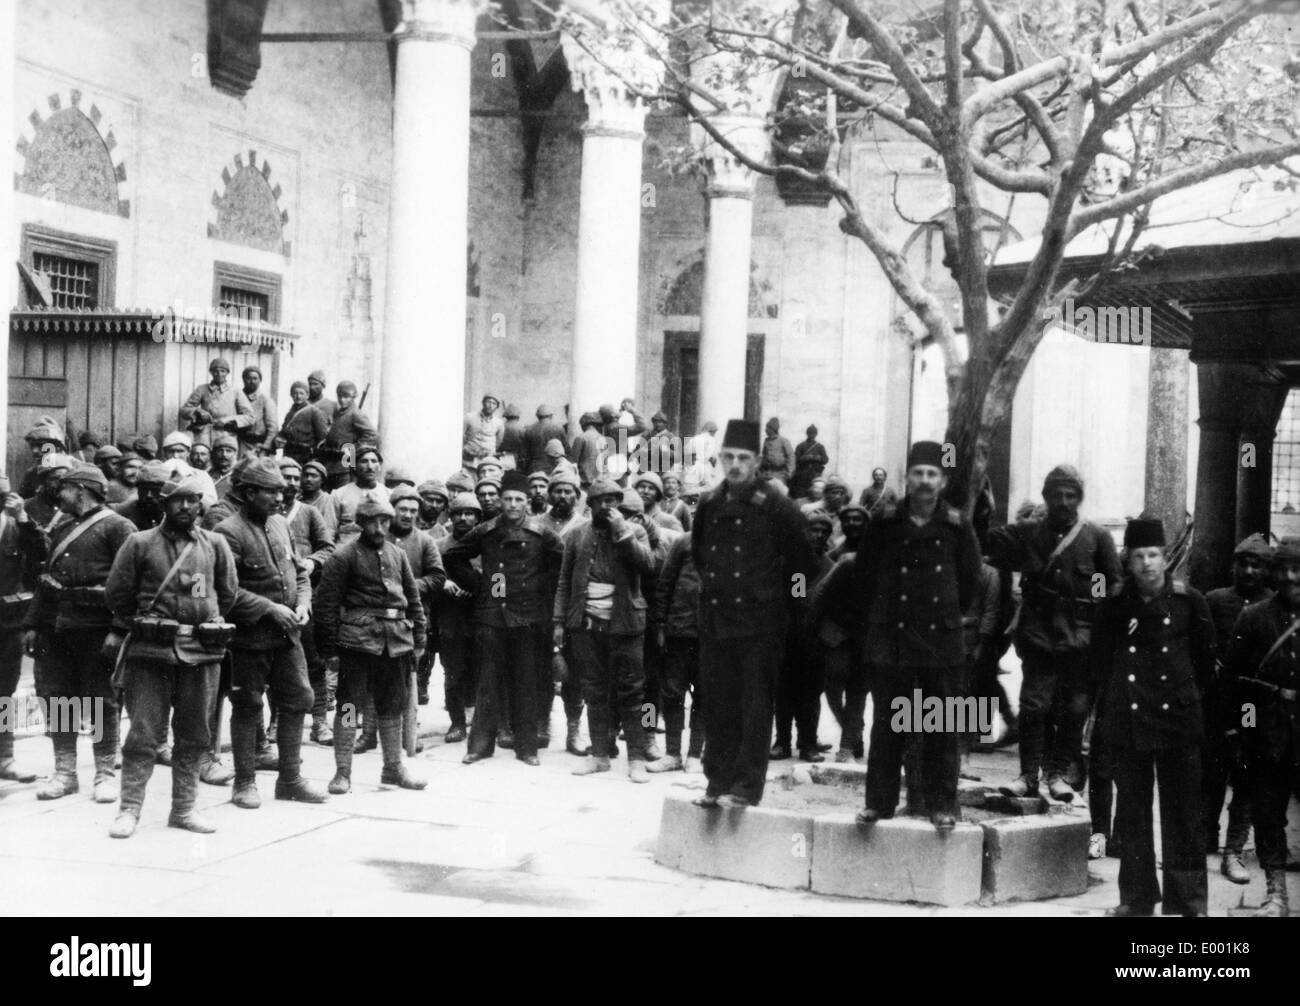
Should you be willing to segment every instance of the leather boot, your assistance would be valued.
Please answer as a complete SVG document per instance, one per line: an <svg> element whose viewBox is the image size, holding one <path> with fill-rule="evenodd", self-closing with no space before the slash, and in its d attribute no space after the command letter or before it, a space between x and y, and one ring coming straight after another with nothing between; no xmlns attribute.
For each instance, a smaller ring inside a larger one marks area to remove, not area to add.
<svg viewBox="0 0 1300 1006"><path fill-rule="evenodd" d="M1275 868L1265 867L1267 891L1266 898L1260 909L1254 913L1254 917L1288 917L1289 913L1288 897L1285 868Z"/></svg>
<svg viewBox="0 0 1300 1006"><path fill-rule="evenodd" d="M566 750L569 754L580 757L586 757L592 752L589 746L581 746L579 738L580 725L581 721L580 716L567 719Z"/></svg>
<svg viewBox="0 0 1300 1006"><path fill-rule="evenodd" d="M999 791L1003 794L1015 798L1040 797L1039 782L1036 774L1033 778L1023 775L1008 785L999 787Z"/></svg>
<svg viewBox="0 0 1300 1006"><path fill-rule="evenodd" d="M14 758L14 735L7 731L0 731L0 781L13 781L23 783L35 782L38 777L37 773L29 770L17 764Z"/></svg>
<svg viewBox="0 0 1300 1006"><path fill-rule="evenodd" d="M95 763L95 770L93 788L93 802L104 804L115 803L119 800L120 792L116 772L113 767L114 757L111 752L96 752L94 757Z"/></svg>
<svg viewBox="0 0 1300 1006"><path fill-rule="evenodd" d="M143 757L127 754L124 758L121 773L120 800L120 813L129 813L138 818L142 807L148 782L154 770L154 763L147 755Z"/></svg>
<svg viewBox="0 0 1300 1006"><path fill-rule="evenodd" d="M305 713L282 712L280 716L279 763L279 775L275 788L275 798L311 803L324 803L327 798L326 793L301 776L301 756L302 730Z"/></svg>
<svg viewBox="0 0 1300 1006"><path fill-rule="evenodd" d="M234 789L231 800L236 806L245 809L258 809L261 803L256 785L258 717L257 712L236 707L232 711L230 728L232 752L235 765Z"/></svg>
<svg viewBox="0 0 1300 1006"><path fill-rule="evenodd" d="M200 780L205 784L217 786L229 785L234 777L234 770L216 755L209 751L204 751L200 757Z"/></svg>
<svg viewBox="0 0 1300 1006"><path fill-rule="evenodd" d="M313 722L310 735L312 741L323 746L332 746L334 735L328 723L327 716L323 713L313 715Z"/></svg>
<svg viewBox="0 0 1300 1006"><path fill-rule="evenodd" d="M1251 874L1244 864L1239 853L1225 850L1221 864L1221 873L1233 883L1241 885L1249 884L1251 878Z"/></svg>
<svg viewBox="0 0 1300 1006"><path fill-rule="evenodd" d="M363 709L362 734L355 744L354 750L357 755L375 749L378 745L378 716L375 709L373 694L367 689L362 705Z"/></svg>
<svg viewBox="0 0 1300 1006"><path fill-rule="evenodd" d="M172 806L167 826L202 834L214 833L216 828L209 822L194 811L198 780L198 754L192 751L181 752L174 748L172 772Z"/></svg>
<svg viewBox="0 0 1300 1006"><path fill-rule="evenodd" d="M422 790L427 786L426 780L416 778L409 773L402 760L403 751L402 742L402 716L387 716L379 718L378 729L384 764L380 780L382 784L395 785L405 789Z"/></svg>
<svg viewBox="0 0 1300 1006"><path fill-rule="evenodd" d="M335 710L334 749L336 772L328 785L328 793L336 795L347 794L351 788L351 775L353 751L356 738L356 729L345 722L343 712Z"/></svg>
<svg viewBox="0 0 1300 1006"><path fill-rule="evenodd" d="M55 734L52 739L55 755L55 772L37 791L37 799L42 800L52 800L77 793L79 789L76 767L76 734Z"/></svg>

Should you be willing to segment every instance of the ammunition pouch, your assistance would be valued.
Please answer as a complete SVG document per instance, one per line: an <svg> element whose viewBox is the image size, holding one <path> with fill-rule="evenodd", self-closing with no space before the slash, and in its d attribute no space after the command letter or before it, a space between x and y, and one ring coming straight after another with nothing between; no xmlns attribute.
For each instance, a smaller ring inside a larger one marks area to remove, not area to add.
<svg viewBox="0 0 1300 1006"><path fill-rule="evenodd" d="M59 594L59 600L63 603L86 607L107 607L106 590L105 586L83 586L81 587L64 587Z"/></svg>
<svg viewBox="0 0 1300 1006"><path fill-rule="evenodd" d="M236 626L231 623L219 622L204 622L194 627L194 635L197 641L206 648L214 649L227 647L234 635Z"/></svg>
<svg viewBox="0 0 1300 1006"><path fill-rule="evenodd" d="M140 616L133 619L131 632L134 637L144 642L152 642L166 645L172 643L180 633L182 626L177 620L162 618L154 616Z"/></svg>
<svg viewBox="0 0 1300 1006"><path fill-rule="evenodd" d="M55 598L60 598L65 588L62 583L48 573L41 573L38 578L38 582L41 588L48 592Z"/></svg>
<svg viewBox="0 0 1300 1006"><path fill-rule="evenodd" d="M33 592L21 592L0 596L0 620L8 622L16 621L22 618L34 597Z"/></svg>
<svg viewBox="0 0 1300 1006"><path fill-rule="evenodd" d="M317 451L317 455L319 460L327 462L336 462L341 461L344 457L344 450L340 447L322 445Z"/></svg>

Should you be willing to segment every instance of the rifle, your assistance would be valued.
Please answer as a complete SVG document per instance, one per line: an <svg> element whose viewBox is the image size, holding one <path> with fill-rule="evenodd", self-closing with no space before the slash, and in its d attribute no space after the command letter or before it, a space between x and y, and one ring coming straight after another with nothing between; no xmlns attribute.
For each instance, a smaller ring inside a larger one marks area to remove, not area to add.
<svg viewBox="0 0 1300 1006"><path fill-rule="evenodd" d="M372 384L368 383L361 396L356 407L358 412L362 411L371 386Z"/></svg>

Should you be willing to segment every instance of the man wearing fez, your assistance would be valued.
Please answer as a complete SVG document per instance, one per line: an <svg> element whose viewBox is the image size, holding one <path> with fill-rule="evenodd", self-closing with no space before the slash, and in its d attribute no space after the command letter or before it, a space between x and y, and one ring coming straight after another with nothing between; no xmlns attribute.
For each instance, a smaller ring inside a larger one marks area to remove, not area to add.
<svg viewBox="0 0 1300 1006"><path fill-rule="evenodd" d="M1207 853L1216 853L1219 847L1219 820L1230 778L1233 792L1229 812L1228 828L1220 868L1224 876L1236 884L1248 884L1251 875L1243 863L1243 850L1251 829L1250 795L1246 789L1244 772L1234 755L1240 755L1240 747L1226 744L1226 731L1239 728L1239 715L1233 715L1231 700L1220 683L1237 619L1244 608L1273 598L1274 592L1268 585L1273 552L1264 535L1256 533L1244 539L1233 552L1233 585L1208 592L1206 598L1215 627L1216 649L1220 674L1204 703L1206 716L1206 744L1202 753L1203 811Z"/></svg>
<svg viewBox="0 0 1300 1006"><path fill-rule="evenodd" d="M428 624L406 553L386 537L394 511L385 498L363 500L356 513L361 534L338 547L325 564L314 608L318 652L324 659L339 657L339 687L334 732L336 772L328 787L331 794L350 792L356 716L368 693L373 697L383 758L381 783L419 791L427 782L411 775L402 760L402 723L409 701L409 680L425 650Z"/></svg>
<svg viewBox="0 0 1300 1006"><path fill-rule="evenodd" d="M1266 874L1267 898L1255 915L1262 917L1287 917L1289 910L1286 874L1288 845L1286 831L1288 805L1292 796L1300 796L1300 727L1297 723L1297 693L1300 688L1300 658L1296 651L1296 629L1300 622L1300 538L1283 538L1272 557L1272 574L1277 593L1267 600L1247 606L1238 619L1228 653L1222 686L1226 697L1222 723L1237 733L1228 742L1244 748L1244 784L1250 796L1258 859ZM1163 806L1164 780L1160 779ZM1233 807L1240 797L1234 792Z"/></svg>
<svg viewBox="0 0 1300 1006"><path fill-rule="evenodd" d="M974 597L981 565L979 546L969 519L940 499L947 482L945 471L953 462L944 445L931 441L913 443L907 458L906 495L894 512L869 523L854 561L854 594L865 629L864 654L871 684L873 712L864 810L857 817L863 826L893 816L899 799L901 761L909 734L893 728L900 697L910 707L919 691L923 706L934 697L947 709L947 699L961 696L964 665L963 615ZM909 738L919 749L924 807L936 829L943 833L956 827L960 737L951 723ZM919 796L909 779L909 806Z"/></svg>
<svg viewBox="0 0 1300 1006"><path fill-rule="evenodd" d="M759 803L763 795L771 735L773 689L782 658L792 592L798 585L806 589L820 566L804 532L804 520L788 495L759 474L761 444L757 422L729 420L719 457L725 480L701 499L694 521L692 557L701 578L699 637L702 686L708 709L708 743L703 755L708 787L697 803L706 807L744 807Z"/></svg>
<svg viewBox="0 0 1300 1006"><path fill-rule="evenodd" d="M1020 697L1020 776L1002 791L1014 797L1038 796L1040 768L1045 769L1049 793L1054 800L1072 801L1076 793L1066 778L1082 764L1082 738L1090 707L1089 641L1092 621L1102 599L1119 591L1120 569L1110 532L1078 517L1085 490L1082 477L1074 467L1062 464L1049 471L1042 489L1046 517L1024 520L989 532L990 562L1006 575L1019 570L1022 601L1013 638L1025 672Z"/></svg>
<svg viewBox="0 0 1300 1006"><path fill-rule="evenodd" d="M161 488L162 525L131 535L116 556L105 586L116 632L127 634L123 656L125 698L131 726L123 751L120 809L110 831L111 838L126 839L135 831L158 748L166 742L169 718L176 739L171 757L172 802L168 825L198 833L214 832L214 825L193 812L202 756L210 746L209 712L216 700L221 660L233 626L224 623L237 591L234 559L224 537L198 527L204 483L196 474L175 473ZM111 636L105 648L122 646L123 636Z"/></svg>
<svg viewBox="0 0 1300 1006"><path fill-rule="evenodd" d="M1104 600L1093 628L1090 649L1093 691L1099 692L1097 725L1110 752L1117 791L1116 837L1120 845L1119 906L1107 913L1114 916L1150 916L1159 900L1164 915L1206 915L1207 875L1200 807L1201 799L1200 749L1205 735L1200 697L1213 681L1215 654L1213 622L1203 595L1167 577L1164 528L1159 519L1145 515L1129 521L1124 536L1125 566L1129 575L1118 595ZM1152 818L1153 786L1158 780L1164 896L1157 880Z"/></svg>
<svg viewBox="0 0 1300 1006"><path fill-rule="evenodd" d="M442 553L447 574L460 583L473 578L467 567L473 558L480 557L482 568L475 611L479 678L477 711L469 733L469 751L462 761L469 765L493 755L499 727L510 726L504 707L507 692L514 721L513 748L516 758L532 766L539 766L536 705L539 661L543 655L564 548L558 534L527 513L527 477L519 471L508 471L502 478L499 515L480 524Z"/></svg>

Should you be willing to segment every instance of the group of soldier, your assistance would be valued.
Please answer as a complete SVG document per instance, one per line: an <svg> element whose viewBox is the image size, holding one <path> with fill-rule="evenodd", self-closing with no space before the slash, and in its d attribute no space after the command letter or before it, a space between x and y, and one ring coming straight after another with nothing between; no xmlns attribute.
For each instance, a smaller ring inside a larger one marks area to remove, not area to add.
<svg viewBox="0 0 1300 1006"><path fill-rule="evenodd" d="M1017 724L1021 773L1004 791L1070 802L1087 779L1095 855L1120 854L1120 914L1205 914L1207 849L1215 851L1226 784L1234 791L1221 870L1236 883L1249 881L1240 853L1252 818L1269 891L1263 914L1285 914L1286 804L1298 781L1294 631L1300 624L1300 542L1246 539L1234 559L1234 584L1204 597L1167 575L1163 526L1146 515L1127 524L1122 564L1109 531L1079 518L1084 479L1069 465L1052 469L1038 510L983 535L944 498L951 453L932 441L911 446L901 497L879 469L858 501L834 474L813 427L797 451L779 436L779 424L730 420L720 441L710 422L684 451L661 413L645 424L630 399L583 415L573 442L545 405L526 429L491 395L465 419L462 469L446 479L417 480L385 460L351 381L325 399L323 373L293 386L294 406L279 426L253 367L236 393L220 358L154 459L152 437L69 456L59 427L46 420L28 435L37 464L0 516L0 697L13 695L23 650L35 658L37 695L46 700L93 698L94 800L120 804L111 835L132 835L155 762L172 765L171 825L205 833L213 826L194 811L197 783L230 784L236 807L258 808L257 769L276 769L275 798L322 803L327 793L300 774L303 733L335 750L329 795L350 792L354 755L379 746L384 784L423 789L402 759L419 748L414 709L427 701L435 653L442 662L449 743L467 742L466 765L505 749L530 767L549 743L553 697L562 696L576 776L609 772L624 742L630 781L669 771L704 772L703 808L744 808L761 802L770 759L823 760L817 729L823 692L840 727L839 761L868 758L863 829L896 815L907 767L907 815L925 815L941 834L956 827L962 755L974 741L949 727L908 735L890 723L899 700L999 696L998 659L1014 643L1025 670ZM36 793L43 800L77 792L77 723L50 723L56 769ZM1164 890L1157 881L1151 817L1154 780L1159 779ZM14 761L12 734L0 732L0 778L36 781ZM233 774L220 761L221 712L228 697ZM119 708L131 718L117 777ZM867 752L866 695L874 702ZM589 747L579 740L585 706Z"/></svg>

